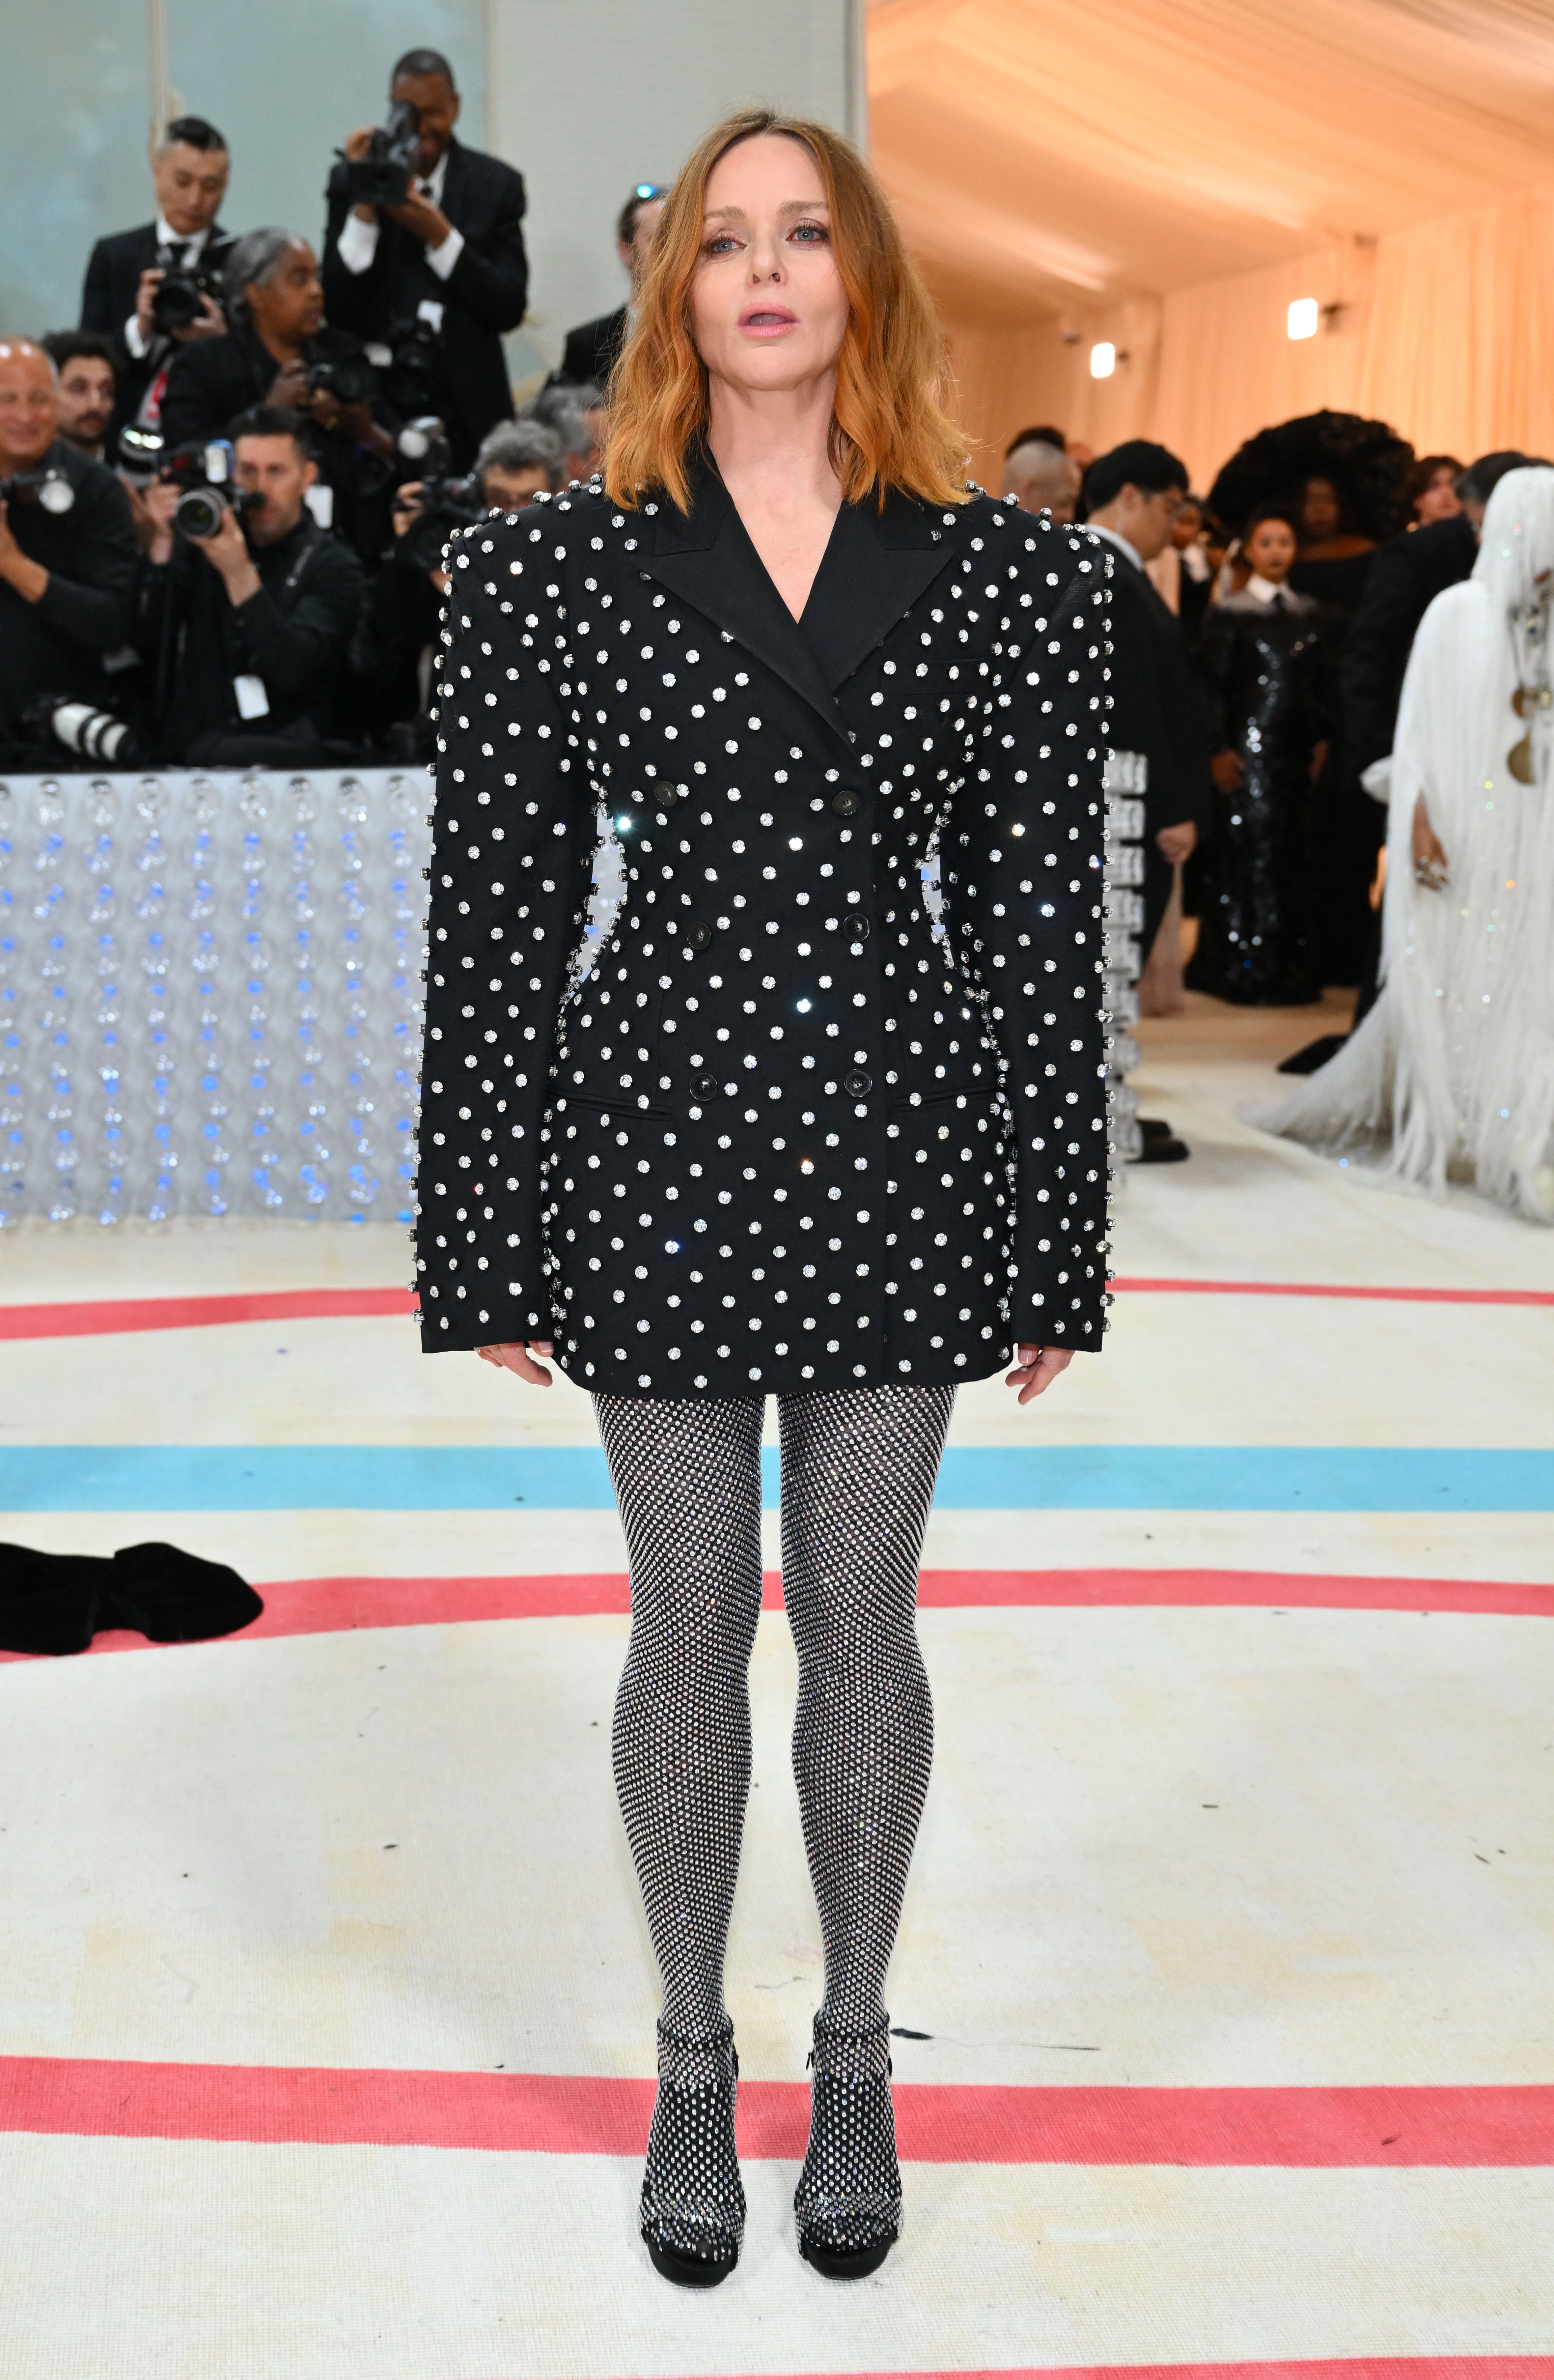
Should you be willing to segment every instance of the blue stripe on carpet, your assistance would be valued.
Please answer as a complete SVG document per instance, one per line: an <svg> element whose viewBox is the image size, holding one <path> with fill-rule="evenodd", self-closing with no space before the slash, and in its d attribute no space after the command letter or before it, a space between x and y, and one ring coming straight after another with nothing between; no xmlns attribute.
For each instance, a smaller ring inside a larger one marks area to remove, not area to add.
<svg viewBox="0 0 1554 2380"><path fill-rule="evenodd" d="M1386 1448L1049 1445L998 1447L954 1446L947 1451L936 1500L940 1509L1038 1509L1476 1512L1554 1510L1554 1452L1543 1450ZM605 1462L598 1448L311 1446L12 1446L0 1449L0 1510L11 1512L305 1510L608 1509L612 1500ZM776 1501L777 1455L769 1448L763 1457L766 1502Z"/></svg>

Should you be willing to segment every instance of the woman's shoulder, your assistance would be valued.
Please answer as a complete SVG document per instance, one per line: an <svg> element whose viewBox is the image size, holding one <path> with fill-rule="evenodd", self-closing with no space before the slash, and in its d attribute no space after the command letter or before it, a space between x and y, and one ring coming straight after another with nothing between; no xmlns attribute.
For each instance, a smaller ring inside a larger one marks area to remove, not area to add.
<svg viewBox="0 0 1554 2380"><path fill-rule="evenodd" d="M556 493L541 492L521 506L491 514L455 533L450 547L453 567L467 570L501 557L510 567L537 547L547 561L566 561L585 553L601 560L616 546L624 562L637 552L643 532L642 511L625 512L609 498L600 479L575 482Z"/></svg>

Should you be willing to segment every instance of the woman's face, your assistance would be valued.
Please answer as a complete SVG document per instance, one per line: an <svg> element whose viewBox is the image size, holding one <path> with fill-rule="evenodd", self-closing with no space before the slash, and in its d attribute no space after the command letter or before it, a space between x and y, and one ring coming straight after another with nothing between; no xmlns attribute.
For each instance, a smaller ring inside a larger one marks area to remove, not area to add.
<svg viewBox="0 0 1554 2380"><path fill-rule="evenodd" d="M1306 481L1302 504L1302 526L1307 540L1317 543L1333 536L1340 530L1342 514L1337 490L1331 481L1323 477L1313 477Z"/></svg>
<svg viewBox="0 0 1554 2380"><path fill-rule="evenodd" d="M1456 472L1451 465L1442 465L1434 471L1429 481L1415 500L1414 510L1417 520L1422 525L1457 516L1463 508L1455 489Z"/></svg>
<svg viewBox="0 0 1554 2380"><path fill-rule="evenodd" d="M795 389L834 370L846 329L849 307L832 249L829 210L819 168L807 145L788 136L767 133L741 142L719 160L707 182L702 249L691 285L691 314L694 341L711 377L751 394Z"/></svg>
<svg viewBox="0 0 1554 2380"><path fill-rule="evenodd" d="M1276 585L1283 582L1295 558L1296 543L1294 533L1285 521L1270 519L1259 522L1248 537L1244 550L1247 560L1256 574Z"/></svg>
<svg viewBox="0 0 1554 2380"><path fill-rule="evenodd" d="M322 322L322 292L318 265L311 248L304 241L292 242L263 284L251 284L244 290L252 321L261 337L267 333L287 339L312 337Z"/></svg>

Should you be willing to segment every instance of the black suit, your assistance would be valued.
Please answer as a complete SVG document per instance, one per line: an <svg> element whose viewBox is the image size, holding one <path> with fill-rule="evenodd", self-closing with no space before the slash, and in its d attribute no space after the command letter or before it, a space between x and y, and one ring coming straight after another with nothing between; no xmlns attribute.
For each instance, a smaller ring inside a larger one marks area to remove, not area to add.
<svg viewBox="0 0 1554 2380"><path fill-rule="evenodd" d="M182 351L178 343L153 335L144 358L131 358L125 345L125 326L135 313L140 282L144 271L169 265L172 251L159 244L154 222L96 241L89 260L81 301L80 326L112 338L116 353L115 407L106 448L111 456L118 430L137 418L149 385L168 360ZM216 279L236 242L219 225L213 227L201 251L198 269L209 278Z"/></svg>
<svg viewBox="0 0 1554 2380"><path fill-rule="evenodd" d="M1099 1349L1103 1318L1106 1159L1099 960L1107 557L1098 540L982 497L943 510L897 496L843 506L800 622L779 597L717 475L698 472L688 517L664 497L628 512L594 486L465 531L453 541L441 706L419 1184L423 1343L432 1351L552 1333L568 1375L591 1390L672 1397L928 1385L990 1375L1016 1339ZM602 802L625 849L625 905L581 993L569 983ZM940 851L944 938L936 937L920 874L930 848Z"/></svg>
<svg viewBox="0 0 1554 2380"><path fill-rule="evenodd" d="M554 378L570 384L592 383L604 390L625 341L628 325L628 309L624 305L615 311L577 326L567 333L562 363Z"/></svg>
<svg viewBox="0 0 1554 2380"><path fill-rule="evenodd" d="M522 177L505 163L452 141L447 153L441 211L464 237L463 249L445 281L428 263L425 244L381 212L376 253L368 271L353 274L339 259L338 239L349 212L344 165L336 166L328 185L328 220L322 271L326 311L331 322L376 344L414 321L423 301L442 307L442 329L428 397L447 426L455 468L467 469L483 437L497 421L511 418L514 408L501 338L523 319L528 292L528 264L521 225L526 202ZM391 382L390 401L402 401Z"/></svg>
<svg viewBox="0 0 1554 2380"><path fill-rule="evenodd" d="M115 689L103 670L104 657L127 646L140 553L125 490L111 471L59 439L50 449L42 467L64 473L74 492L74 504L61 514L35 503L13 502L7 508L9 526L18 547L50 574L43 595L34 604L0 581L0 743L14 745L20 715L40 694L66 696L115 709Z"/></svg>
<svg viewBox="0 0 1554 2380"><path fill-rule="evenodd" d="M1190 821L1197 827L1200 842L1209 831L1212 807L1207 699L1180 625L1143 569L1116 548L1112 607L1111 716L1107 737L1112 750L1141 754L1147 761L1145 918L1142 947L1147 959L1171 896L1173 871L1154 840L1160 829Z"/></svg>
<svg viewBox="0 0 1554 2380"><path fill-rule="evenodd" d="M1403 675L1418 624L1436 595L1470 576L1479 549L1472 525L1464 515L1397 536L1381 546L1372 557L1364 597L1351 622L1338 662L1343 702L1345 759L1354 775L1391 751Z"/></svg>

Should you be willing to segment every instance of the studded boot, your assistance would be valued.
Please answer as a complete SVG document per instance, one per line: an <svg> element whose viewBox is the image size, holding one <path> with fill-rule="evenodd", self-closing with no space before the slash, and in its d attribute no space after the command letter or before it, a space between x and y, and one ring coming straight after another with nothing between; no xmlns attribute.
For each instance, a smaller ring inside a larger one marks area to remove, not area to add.
<svg viewBox="0 0 1554 2380"><path fill-rule="evenodd" d="M729 2019L713 2033L699 2036L680 2033L661 2020L658 2026L658 2084L639 2206L639 2228L655 2269L681 2287L712 2287L727 2277L737 2262L747 2213L735 2147L735 2119L738 2064Z"/></svg>
<svg viewBox="0 0 1554 2380"><path fill-rule="evenodd" d="M807 2153L795 2199L800 2254L819 2272L837 2279L861 2278L878 2269L899 2235L902 2220L902 2193L891 2092L888 2017L866 2031L846 2030L818 2013L814 2024L811 2124Z"/></svg>

